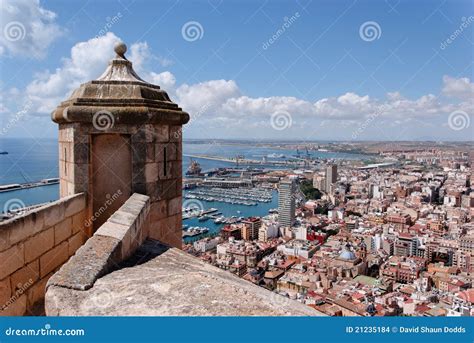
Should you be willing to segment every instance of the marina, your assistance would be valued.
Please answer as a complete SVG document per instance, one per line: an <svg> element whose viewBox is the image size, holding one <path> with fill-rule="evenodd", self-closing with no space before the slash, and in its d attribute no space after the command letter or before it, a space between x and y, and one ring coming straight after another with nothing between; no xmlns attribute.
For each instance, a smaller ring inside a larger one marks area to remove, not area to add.
<svg viewBox="0 0 474 343"><path fill-rule="evenodd" d="M210 201L202 201L201 204L206 209L202 212L213 209L217 210L203 215L200 211L196 211L194 216L185 215L186 211L183 211L183 220L184 228L193 227L206 227L210 231L194 236L183 236L184 242L189 243L207 236L213 236L219 233L223 226L232 223L237 223L246 218L254 216L258 216L262 217L273 213L278 206L278 194L276 190L268 190L271 197L270 202L259 202L255 205L251 206L234 203L223 202L214 200ZM190 191L186 189L183 193L184 202L186 200L186 196ZM233 191L244 191L244 189L233 189ZM245 189L248 191L253 189ZM198 202L198 199L193 200Z"/></svg>
<svg viewBox="0 0 474 343"><path fill-rule="evenodd" d="M186 229L183 229L183 233L182 234L183 238L188 237L192 237L207 233L210 230L206 227L201 227L195 226L197 227L190 227Z"/></svg>
<svg viewBox="0 0 474 343"><path fill-rule="evenodd" d="M248 206L255 206L260 202L264 202L269 203L272 199L272 195L271 190L258 188L236 188L232 189L216 188L198 188L200 189L191 190L186 193L185 199L195 199L210 202L214 201Z"/></svg>

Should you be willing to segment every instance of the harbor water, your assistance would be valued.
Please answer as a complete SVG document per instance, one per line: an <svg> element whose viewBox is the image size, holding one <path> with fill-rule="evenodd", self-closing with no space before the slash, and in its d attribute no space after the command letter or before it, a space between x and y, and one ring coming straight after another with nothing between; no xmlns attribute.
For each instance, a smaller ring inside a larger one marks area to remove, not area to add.
<svg viewBox="0 0 474 343"><path fill-rule="evenodd" d="M57 139L23 139L1 138L0 143L0 151L5 151L9 154L0 155L0 185L38 181L44 179L58 177L58 150ZM190 154L208 155L232 158L239 155L249 159L261 159L266 156L272 155L279 156L284 155L285 157L268 158L268 160L281 160L286 157L290 158L295 155L295 151L264 147L251 147L247 145L233 145L206 143L185 143L183 145L183 155ZM5 204L13 199L21 201L26 206L53 201L59 199L59 187L58 184L0 193L0 211L4 210ZM216 202L208 205L217 208L226 216L237 215L235 211L241 211L241 216L263 215L271 208L275 208L277 204L269 203L260 203L256 206L235 205ZM368 155L330 152L311 151L311 156L321 158L365 159ZM229 162L195 158L200 164L203 171L206 171L221 167L231 167L236 165ZM191 159L183 156L183 174L185 173ZM203 226L201 222L193 223L194 219L189 221L189 226ZM210 224L210 231L217 229Z"/></svg>
<svg viewBox="0 0 474 343"><path fill-rule="evenodd" d="M229 218L233 216L237 217L248 217L257 216L262 217L269 214L269 210L278 207L278 191L272 191L272 198L271 202L260 202L256 205L252 206L233 204L215 201L210 201L198 200L202 203L204 210L215 208L223 214L220 215ZM213 219L209 219L205 221L201 221L196 217L183 220L183 225L186 225L190 227L196 226L201 227L207 227L209 230L208 235L212 235L218 233L225 224L215 224ZM187 237L183 240L186 242L191 242L203 237L203 235L192 237ZM186 190L184 194L186 196Z"/></svg>

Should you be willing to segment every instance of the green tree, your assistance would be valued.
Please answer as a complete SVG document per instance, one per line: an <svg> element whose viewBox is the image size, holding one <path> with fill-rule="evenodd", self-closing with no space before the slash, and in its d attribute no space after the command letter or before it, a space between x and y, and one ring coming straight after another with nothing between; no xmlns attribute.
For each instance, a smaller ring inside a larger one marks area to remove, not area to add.
<svg viewBox="0 0 474 343"><path fill-rule="evenodd" d="M300 187L301 191L302 191L306 198L306 199L317 200L321 198L321 193L318 189L314 188L311 181L309 180L305 180L301 182Z"/></svg>

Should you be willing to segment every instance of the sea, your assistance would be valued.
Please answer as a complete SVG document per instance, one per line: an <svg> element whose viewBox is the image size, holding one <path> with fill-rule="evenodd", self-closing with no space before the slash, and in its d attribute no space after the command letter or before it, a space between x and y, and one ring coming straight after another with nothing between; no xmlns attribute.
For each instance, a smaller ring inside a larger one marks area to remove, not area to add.
<svg viewBox="0 0 474 343"><path fill-rule="evenodd" d="M0 152L5 150L8 154L0 155L0 185L38 181L45 178L58 178L58 144L56 139L10 138L0 138ZM247 145L229 145L224 142L193 142L183 142L183 174L190 164L191 158L185 155L207 155L224 157L228 158L238 156L242 156L247 159L261 160L264 156L271 160L277 160L287 158L295 155L296 151ZM27 206L53 201L59 199L59 184L45 186L0 193L0 211L3 212L4 208L8 207L9 202L21 203ZM272 202L266 203L260 203L255 206L249 206L216 202L203 202L204 208L217 208L225 217L235 216L239 217L262 216L268 214L268 210L277 207L277 195L274 191ZM325 159L370 159L369 155L332 152L317 152L310 152L312 156ZM236 165L230 162L211 160L193 157L192 159L199 162L203 171L206 171L222 167L231 167ZM196 218L184 220L183 225L208 227L211 234L218 232L222 225L216 224L211 220L200 222ZM286 157L278 157L282 154Z"/></svg>

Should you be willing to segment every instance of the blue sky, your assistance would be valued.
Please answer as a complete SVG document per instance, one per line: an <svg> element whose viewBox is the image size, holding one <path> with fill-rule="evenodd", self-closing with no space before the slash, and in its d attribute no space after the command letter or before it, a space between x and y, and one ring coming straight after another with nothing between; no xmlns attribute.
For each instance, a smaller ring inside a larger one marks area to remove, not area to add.
<svg viewBox="0 0 474 343"><path fill-rule="evenodd" d="M163 87L194 118L185 130L185 138L260 138L360 140L370 139L391 140L473 140L473 42L474 14L472 1L174 1L129 1L125 0L61 1L5 0L1 10L2 35L0 39L1 97L0 114L5 137L55 137L57 129L47 114L79 84L98 77L112 55L111 46L120 38L129 46L128 56L141 76ZM182 33L187 24L198 29L197 40ZM19 23L20 38L7 30L10 23Z"/></svg>

